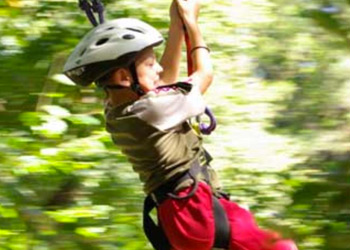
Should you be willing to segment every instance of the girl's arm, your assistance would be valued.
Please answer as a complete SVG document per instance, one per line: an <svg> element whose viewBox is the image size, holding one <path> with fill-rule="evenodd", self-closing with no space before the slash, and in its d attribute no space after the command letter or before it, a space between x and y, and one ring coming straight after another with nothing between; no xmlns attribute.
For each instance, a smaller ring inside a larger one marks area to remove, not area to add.
<svg viewBox="0 0 350 250"><path fill-rule="evenodd" d="M200 31L199 26L197 22L199 10L199 0L176 0L178 7L179 12L183 20L190 38L191 48L191 54L193 62L193 74L191 75L192 83L199 86L201 93L205 92L212 82L213 78L213 71L209 51L203 38Z"/></svg>
<svg viewBox="0 0 350 250"><path fill-rule="evenodd" d="M176 82L178 78L179 74L180 63L181 57L181 51L184 37L183 26L181 19L178 12L177 7L175 0L171 4L170 10L170 14L171 20L168 34L168 38L164 52L162 57L160 63L163 68L163 72L161 74L161 81L165 84L170 84Z"/></svg>

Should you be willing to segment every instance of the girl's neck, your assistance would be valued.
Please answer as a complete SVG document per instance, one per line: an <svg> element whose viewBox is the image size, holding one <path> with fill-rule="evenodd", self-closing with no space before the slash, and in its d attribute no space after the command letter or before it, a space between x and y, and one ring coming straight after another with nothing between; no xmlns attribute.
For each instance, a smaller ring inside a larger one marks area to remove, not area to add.
<svg viewBox="0 0 350 250"><path fill-rule="evenodd" d="M139 97L135 92L128 88L124 88L126 89L117 89L119 90L113 89L109 89L105 92L107 92L107 96L105 102L110 105L114 107L120 106L126 103L138 100L140 98Z"/></svg>

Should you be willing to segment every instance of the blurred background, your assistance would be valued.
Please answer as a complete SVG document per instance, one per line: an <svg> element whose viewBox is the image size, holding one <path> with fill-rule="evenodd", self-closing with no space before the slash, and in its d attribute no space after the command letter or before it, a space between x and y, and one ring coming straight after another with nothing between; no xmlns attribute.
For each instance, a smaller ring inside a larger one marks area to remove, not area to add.
<svg viewBox="0 0 350 250"><path fill-rule="evenodd" d="M210 49L215 69L215 80L205 99L218 117L219 128L204 141L214 158L212 165L218 172L224 189L231 193L231 198L254 212L260 225L277 230L296 240L301 250L350 250L350 59L350 0L204 0L199 23ZM75 86L61 74L63 65L70 52L91 26L75 0L1 0L0 6L0 250L109 250L113 249L132 250L152 250L143 234L141 225L142 187L127 161L114 146L104 128L102 91L91 87L83 89ZM136 17L152 24L166 36L169 22L168 9L171 1L141 0L104 0L107 19L122 17Z"/></svg>

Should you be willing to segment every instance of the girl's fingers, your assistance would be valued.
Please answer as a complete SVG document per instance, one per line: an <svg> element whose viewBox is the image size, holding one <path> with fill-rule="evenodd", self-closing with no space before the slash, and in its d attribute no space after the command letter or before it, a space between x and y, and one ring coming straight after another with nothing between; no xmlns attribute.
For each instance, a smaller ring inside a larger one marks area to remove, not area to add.
<svg viewBox="0 0 350 250"><path fill-rule="evenodd" d="M195 8L194 9L195 5L195 1L193 0L176 0L176 2L181 12L186 13L193 12Z"/></svg>
<svg viewBox="0 0 350 250"><path fill-rule="evenodd" d="M185 20L183 21L197 21L200 7L199 0L176 0L180 16Z"/></svg>

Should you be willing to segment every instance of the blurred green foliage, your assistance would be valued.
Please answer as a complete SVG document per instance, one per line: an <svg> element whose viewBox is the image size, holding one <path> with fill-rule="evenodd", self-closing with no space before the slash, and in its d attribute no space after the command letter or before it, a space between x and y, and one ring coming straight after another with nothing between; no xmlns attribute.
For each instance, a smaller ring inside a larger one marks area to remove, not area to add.
<svg viewBox="0 0 350 250"><path fill-rule="evenodd" d="M219 123L217 131L205 140L207 147L215 158L213 166L218 169L224 188L231 192L233 199L253 210L260 224L275 229L296 240L301 250L350 250L350 129L350 90L350 1L334 0L287 1L283 0L216 0L204 0L200 21L206 41L211 48L216 77L213 86L206 97L217 116ZM90 24L78 9L76 1L24 0L5 0L0 3L0 112L1 116L0 139L0 250L36 249L68 250L83 249L151 249L143 235L141 225L142 187L126 160L114 146L104 130L103 109L103 93L93 87L84 89L76 87L61 74L62 66L70 51L90 28ZM170 1L141 0L104 1L108 19L127 16L140 18L154 25L166 36Z"/></svg>

